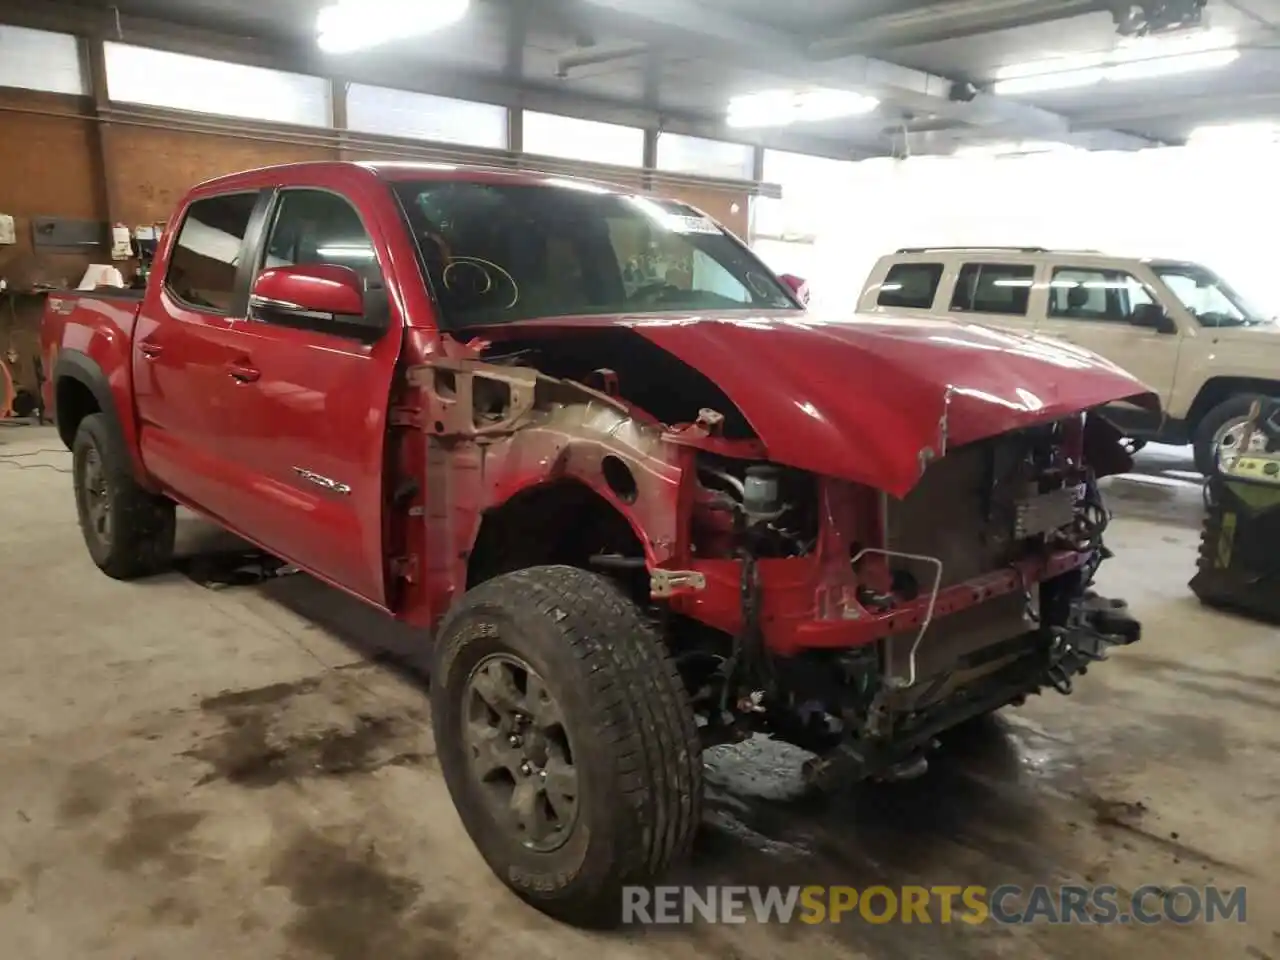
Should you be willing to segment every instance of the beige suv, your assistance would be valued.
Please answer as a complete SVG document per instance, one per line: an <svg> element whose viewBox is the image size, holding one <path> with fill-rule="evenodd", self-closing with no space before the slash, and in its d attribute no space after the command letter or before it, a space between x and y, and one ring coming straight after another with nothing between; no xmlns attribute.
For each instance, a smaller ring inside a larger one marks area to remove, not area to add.
<svg viewBox="0 0 1280 960"><path fill-rule="evenodd" d="M1111 418L1136 441L1194 445L1197 467L1206 474L1214 467L1219 442L1229 447L1257 395L1280 397L1280 324L1256 312L1220 277L1202 265L1182 261L1125 259L1093 252L1057 251L1038 248L909 248L879 259L864 288L858 305L861 312L914 316L969 317L988 326L1041 334L1081 346L1116 363L1146 383L1161 397L1163 411L1157 416L1128 406L1110 409Z"/></svg>

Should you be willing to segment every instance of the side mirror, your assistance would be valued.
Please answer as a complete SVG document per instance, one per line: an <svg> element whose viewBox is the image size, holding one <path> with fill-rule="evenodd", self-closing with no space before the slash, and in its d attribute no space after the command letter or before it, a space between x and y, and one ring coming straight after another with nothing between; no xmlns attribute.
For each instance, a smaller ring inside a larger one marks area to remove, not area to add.
<svg viewBox="0 0 1280 960"><path fill-rule="evenodd" d="M360 318L365 314L363 282L355 270L345 266L328 264L307 264L266 269L259 275L252 288L249 303L251 312L276 317L323 321Z"/></svg>
<svg viewBox="0 0 1280 960"><path fill-rule="evenodd" d="M801 278L791 274L783 274L778 277L793 293L802 304L805 305L809 304L810 293L807 281Z"/></svg>
<svg viewBox="0 0 1280 960"><path fill-rule="evenodd" d="M1154 330L1161 333L1168 334L1176 332L1176 326L1163 307L1154 303L1144 303L1136 306L1130 318L1130 323L1136 326Z"/></svg>

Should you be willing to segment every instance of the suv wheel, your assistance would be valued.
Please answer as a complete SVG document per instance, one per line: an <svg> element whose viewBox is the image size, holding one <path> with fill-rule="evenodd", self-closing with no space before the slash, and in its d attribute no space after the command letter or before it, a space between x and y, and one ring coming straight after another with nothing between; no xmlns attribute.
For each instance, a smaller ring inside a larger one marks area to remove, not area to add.
<svg viewBox="0 0 1280 960"><path fill-rule="evenodd" d="M78 519L87 548L95 564L112 578L127 580L163 571L171 562L175 537L175 507L172 501L152 494L140 487L134 478L127 452L115 437L104 414L87 415L80 423L72 445L74 486Z"/></svg>
<svg viewBox="0 0 1280 960"><path fill-rule="evenodd" d="M701 816L702 766L695 720L679 675L657 632L612 582L581 569L544 565L496 577L468 592L446 618L437 637L431 672L431 706L438 755L446 783L466 830L495 874L525 901L551 916L580 925L612 924L620 918L623 886L651 884L689 848Z"/></svg>
<svg viewBox="0 0 1280 960"><path fill-rule="evenodd" d="M1240 394L1231 397L1212 408L1203 416L1193 435L1195 464L1198 471L1207 476L1215 474L1218 468L1218 447L1221 442L1232 442L1232 432L1246 422L1253 403L1262 397L1257 394Z"/></svg>

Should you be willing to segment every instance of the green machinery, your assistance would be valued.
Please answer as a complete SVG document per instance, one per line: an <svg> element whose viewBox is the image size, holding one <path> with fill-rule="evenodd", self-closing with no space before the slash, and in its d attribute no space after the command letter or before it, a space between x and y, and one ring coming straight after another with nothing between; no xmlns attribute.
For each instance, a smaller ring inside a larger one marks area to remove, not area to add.
<svg viewBox="0 0 1280 960"><path fill-rule="evenodd" d="M1190 582L1191 589L1203 603L1280 621L1280 400L1261 400L1254 405L1249 420L1229 430L1218 445L1218 470L1206 483L1207 514L1202 535L1197 572Z"/></svg>

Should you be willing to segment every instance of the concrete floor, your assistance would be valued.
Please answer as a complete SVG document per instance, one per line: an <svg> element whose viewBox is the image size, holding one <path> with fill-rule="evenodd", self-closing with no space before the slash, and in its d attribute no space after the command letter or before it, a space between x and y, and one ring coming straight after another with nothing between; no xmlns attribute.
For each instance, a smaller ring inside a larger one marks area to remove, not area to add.
<svg viewBox="0 0 1280 960"><path fill-rule="evenodd" d="M216 957L382 960L508 956L556 958L842 958L1227 958L1280 958L1280 630L1201 609L1187 591L1198 533L1199 495L1181 450L1147 455L1142 476L1113 482L1115 560L1104 569L1103 588L1129 598L1146 625L1146 638L1081 680L1073 697L1049 695L1006 715L988 735L950 745L922 780L828 801L800 795L794 753L760 741L709 756L709 809L694 861L680 876L693 883L984 884L1018 883L1247 884L1249 913L1246 925L1128 927L870 926L857 920L825 927L714 926L593 935L560 926L518 903L487 871L460 826L437 770L422 692L390 668L366 661L361 648L415 639L303 576L214 591L179 573L133 585L116 584L93 570L74 520L67 455L47 428L0 427L0 653L0 956L24 960L201 960ZM184 539L208 534L188 526Z"/></svg>

